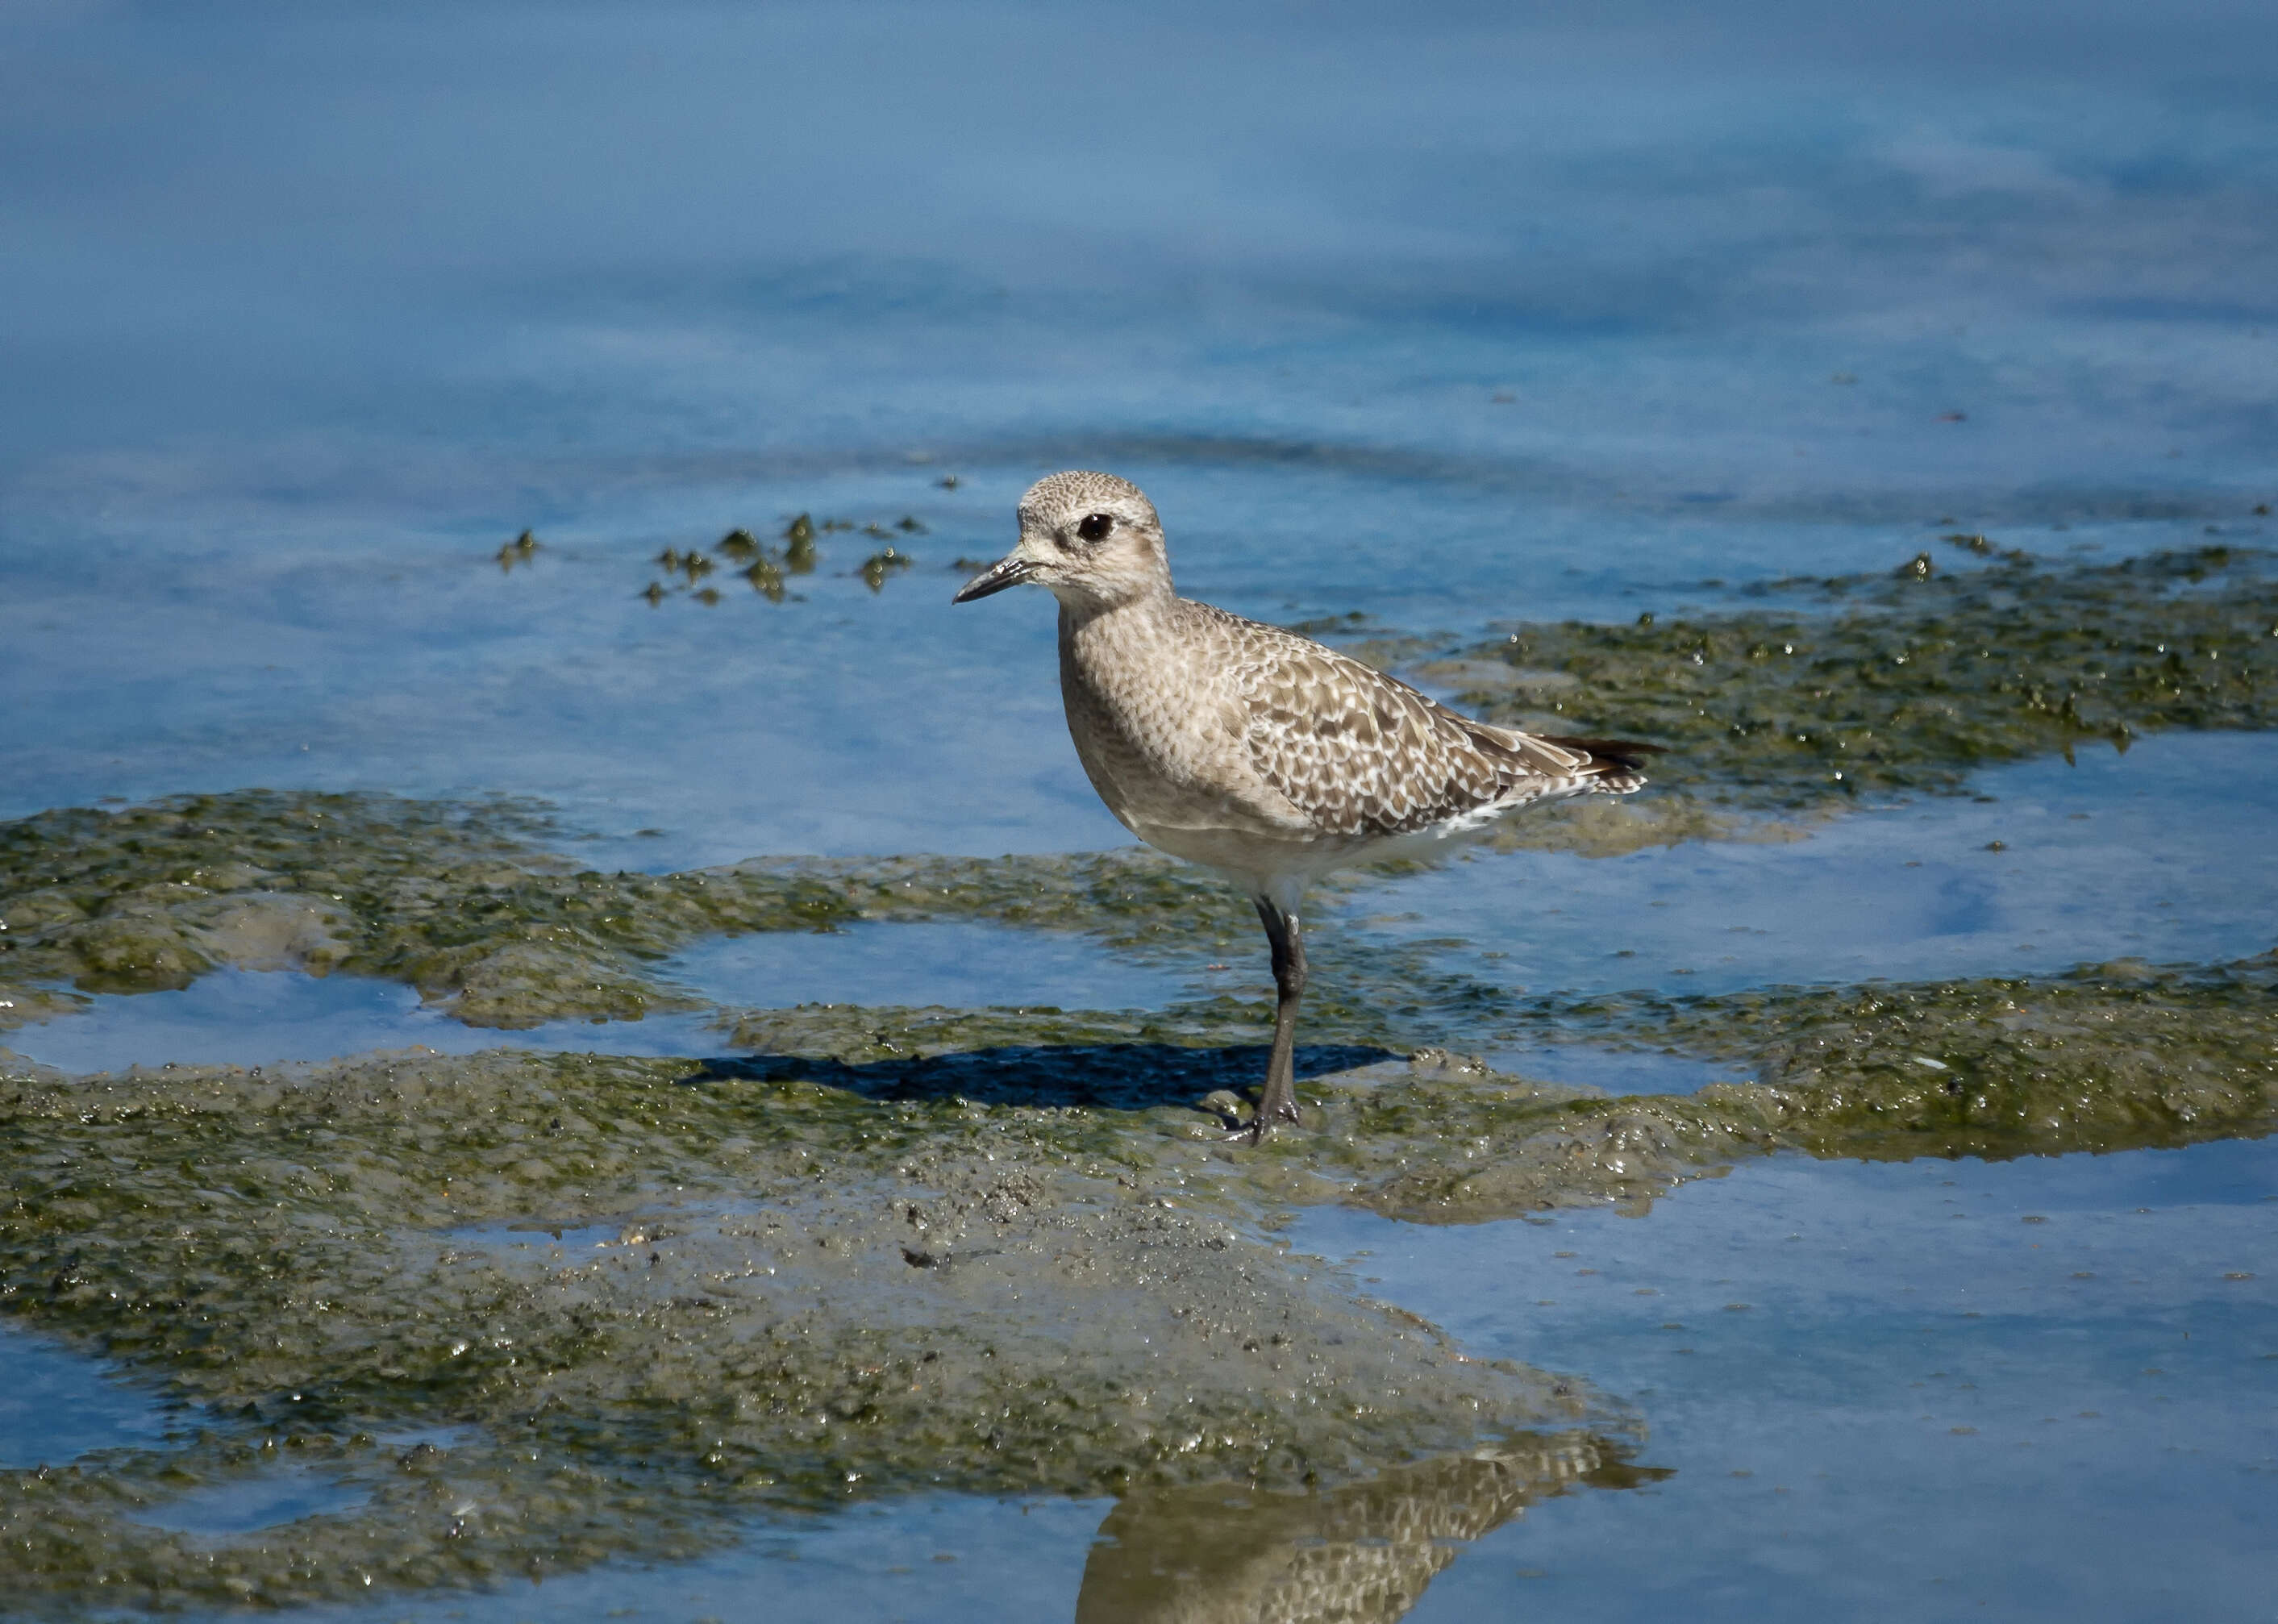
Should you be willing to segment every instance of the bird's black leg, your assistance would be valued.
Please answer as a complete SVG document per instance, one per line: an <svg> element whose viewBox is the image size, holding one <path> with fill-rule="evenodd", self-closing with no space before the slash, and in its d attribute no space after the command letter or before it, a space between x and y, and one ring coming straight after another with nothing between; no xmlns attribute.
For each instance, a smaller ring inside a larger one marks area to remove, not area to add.
<svg viewBox="0 0 2278 1624"><path fill-rule="evenodd" d="M1307 976L1300 919L1265 897L1258 897L1256 905L1269 941L1277 993L1276 1022L1265 1090L1249 1132L1252 1143L1259 1142L1277 1122L1299 1122L1294 1084L1294 1041L1297 1011Z"/></svg>

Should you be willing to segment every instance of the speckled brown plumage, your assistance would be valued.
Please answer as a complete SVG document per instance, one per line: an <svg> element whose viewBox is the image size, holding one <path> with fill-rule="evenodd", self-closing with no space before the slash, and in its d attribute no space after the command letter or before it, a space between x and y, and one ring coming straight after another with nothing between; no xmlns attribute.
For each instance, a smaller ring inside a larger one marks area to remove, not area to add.
<svg viewBox="0 0 2278 1624"><path fill-rule="evenodd" d="M1227 874L1255 896L1272 945L1282 1007L1259 1129L1271 1109L1294 1118L1288 1047L1304 969L1297 913L1305 887L1326 871L1386 855L1437 855L1523 806L1586 793L1628 793L1644 784L1636 756L1652 747L1531 735L1469 719L1392 678L1300 636L1174 595L1158 517L1138 488L1112 475L1074 471L1040 480L1020 503L1021 540L1013 552L958 594L960 603L1022 582L1043 585L1059 600L1059 672L1070 732L1086 773L1112 814L1148 844Z"/></svg>
<svg viewBox="0 0 2278 1624"><path fill-rule="evenodd" d="M1178 600L1175 613L1193 632L1226 644L1226 678L1248 712L1244 737L1250 760L1268 784L1304 813L1314 830L1325 836L1380 838L1412 833L1491 807L1504 809L1557 793L1626 792L1643 784L1628 762L1603 759L1566 743L1490 726L1450 710L1395 678L1288 632L1242 619L1206 605Z"/></svg>

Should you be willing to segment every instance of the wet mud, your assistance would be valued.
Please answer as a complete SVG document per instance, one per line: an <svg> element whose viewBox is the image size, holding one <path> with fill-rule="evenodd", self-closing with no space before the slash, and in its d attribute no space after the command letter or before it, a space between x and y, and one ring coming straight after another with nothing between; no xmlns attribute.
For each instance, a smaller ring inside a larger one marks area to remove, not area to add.
<svg viewBox="0 0 2278 1624"><path fill-rule="evenodd" d="M1288 1257L1202 1115L885 1099L715 1066L495 1053L458 1059L400 1054L279 1072L176 1068L79 1079L15 1066L4 1084L10 1204L0 1227L0 1298L12 1313L162 1383L184 1415L172 1447L106 1453L0 1483L10 1594L73 1605L295 1600L478 1582L629 1554L661 1560L721 1539L751 1515L926 1490L1097 1495L1231 1479L1270 1493L1338 1490L1404 1461L1549 1447L1523 1438L1548 1432L1577 1475L1615 1465L1635 1450L1634 1421L1577 1380L1464 1356L1426 1322L1359 1298L1314 1261ZM157 1527L179 1498L291 1469L363 1497L355 1508L219 1541ZM447 1446L386 1438L455 1429Z"/></svg>
<svg viewBox="0 0 2278 1624"><path fill-rule="evenodd" d="M81 1078L13 1062L3 1084L10 1204L0 1225L0 1298L20 1321L116 1360L185 1406L175 1442L10 1478L4 1560L13 1595L78 1602L286 1601L486 1582L636 1553L652 1560L700 1549L753 1514L925 1490L1123 1496L1133 1521L1174 1521L1181 1486L1244 1484L1270 1525L1453 1528L1456 1501L1491 1527L1502 1499L1441 1483L1485 1473L1513 1505L1563 1482L1634 1482L1642 1423L1577 1378L1465 1357L1435 1329L1273 1239L1297 1207L1339 1201L1410 1221L1462 1223L1609 1202L1635 1212L1676 1184L1775 1149L1865 1158L2108 1150L2270 1131L2278 1095L2278 964L2267 958L2200 970L2121 966L2053 979L1542 1007L1542 1023L1756 1061L1764 1081L1626 1099L1508 1076L1440 1051L1401 1060L1315 1052L1303 1126L1253 1151L1224 1137L1247 1107L1220 1057L1181 1070L1154 1045L1106 1045L1032 1058L1026 1084L980 1090L1003 1050L848 1056L779 1031L779 1052L704 1060L397 1053L291 1069L165 1068ZM1433 1571L1431 1539L1372 1532L1342 1568L1317 1547L1228 1536L1181 1567L1213 1597L1339 1584L1410 1597ZM157 1527L173 1498L291 1468L363 1498L354 1508L221 1541ZM383 1438L442 1427L455 1441L398 1448Z"/></svg>

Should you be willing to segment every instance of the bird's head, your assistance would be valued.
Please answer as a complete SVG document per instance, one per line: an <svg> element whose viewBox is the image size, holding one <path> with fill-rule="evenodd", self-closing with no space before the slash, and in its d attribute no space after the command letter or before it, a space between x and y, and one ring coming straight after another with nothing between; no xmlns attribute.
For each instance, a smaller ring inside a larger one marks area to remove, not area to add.
<svg viewBox="0 0 2278 1624"><path fill-rule="evenodd" d="M961 604L1026 582L1043 586L1069 608L1105 609L1171 589L1170 575L1160 523L1152 504L1134 485L1112 475L1073 470L1051 476L1035 484L1018 504L1019 540L1012 552L961 588L952 601Z"/></svg>

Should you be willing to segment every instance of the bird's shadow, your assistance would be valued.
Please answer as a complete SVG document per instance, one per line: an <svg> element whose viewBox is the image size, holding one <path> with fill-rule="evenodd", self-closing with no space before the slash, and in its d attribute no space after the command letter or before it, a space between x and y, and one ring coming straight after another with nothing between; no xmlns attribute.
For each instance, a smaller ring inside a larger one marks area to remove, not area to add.
<svg viewBox="0 0 2278 1624"><path fill-rule="evenodd" d="M964 1099L986 1105L1079 1106L1122 1110L1196 1104L1212 1092L1225 1088L1244 1097L1262 1083L1269 1051L1263 1046L1186 1047L1157 1042L1081 1046L1007 1046L919 1058L897 1058L854 1063L794 1056L761 1055L707 1058L683 1083L693 1084L734 1080L804 1080L883 1100ZM1303 1079L1401 1057L1393 1052L1366 1045L1300 1046L1295 1056L1296 1076Z"/></svg>

